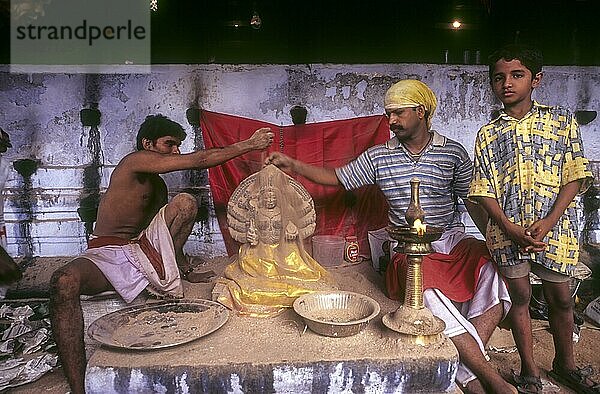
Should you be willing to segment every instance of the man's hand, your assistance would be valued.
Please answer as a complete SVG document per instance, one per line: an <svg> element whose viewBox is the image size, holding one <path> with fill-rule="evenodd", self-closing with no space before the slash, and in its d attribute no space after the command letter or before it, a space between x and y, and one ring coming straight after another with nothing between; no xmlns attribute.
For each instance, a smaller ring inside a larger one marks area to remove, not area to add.
<svg viewBox="0 0 600 394"><path fill-rule="evenodd" d="M337 176L334 168L317 166L305 163L300 160L294 159L282 153L277 152L273 152L264 162L265 165L272 164L284 171L290 173L294 173L300 175L317 184L332 186L339 186L340 182Z"/></svg>
<svg viewBox="0 0 600 394"><path fill-rule="evenodd" d="M532 236L531 232L519 225L512 223L506 227L506 233L510 239L511 239L520 246L523 251L528 252L539 252L544 251L547 245L539 239L544 237L539 238Z"/></svg>
<svg viewBox="0 0 600 394"><path fill-rule="evenodd" d="M260 150L264 149L268 147L273 143L274 133L272 133L270 128L261 128L255 131L253 135L247 140L252 148L252 149L256 150Z"/></svg>
<svg viewBox="0 0 600 394"><path fill-rule="evenodd" d="M272 164L281 169L285 171L288 170L293 172L293 167L294 159L282 153L278 152L272 152L269 156L265 161L265 165Z"/></svg>

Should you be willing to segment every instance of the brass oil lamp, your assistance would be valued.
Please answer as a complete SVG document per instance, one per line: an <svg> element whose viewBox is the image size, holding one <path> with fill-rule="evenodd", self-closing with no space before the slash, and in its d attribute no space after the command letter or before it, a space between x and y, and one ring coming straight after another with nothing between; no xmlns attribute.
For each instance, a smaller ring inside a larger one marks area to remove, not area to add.
<svg viewBox="0 0 600 394"><path fill-rule="evenodd" d="M405 218L408 226L389 226L387 230L391 237L398 242L398 246L393 250L407 255L407 271L405 287L405 296L403 304L395 311L385 315L382 320L386 327L401 334L409 341L421 345L428 345L439 341L443 338L442 334L445 328L445 323L440 318L436 317L424 306L423 299L422 257L434 252L430 243L437 240L442 236L442 229L424 224L425 214L420 204L419 197L419 186L420 182L418 178L412 178L411 183L411 202L405 214Z"/></svg>

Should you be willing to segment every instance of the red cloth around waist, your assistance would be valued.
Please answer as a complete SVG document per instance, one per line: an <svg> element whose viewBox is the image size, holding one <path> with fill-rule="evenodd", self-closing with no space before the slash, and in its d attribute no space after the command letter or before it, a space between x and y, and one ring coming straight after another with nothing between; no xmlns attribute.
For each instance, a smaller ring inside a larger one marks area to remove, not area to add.
<svg viewBox="0 0 600 394"><path fill-rule="evenodd" d="M473 297L478 281L481 267L491 259L485 242L472 238L467 238L460 241L452 250L450 254L436 253L424 256L422 265L423 279L423 290L430 288L437 288L448 298L457 302L463 302L469 300ZM405 292L405 281L407 269L407 259L405 254L397 253L386 271L386 290L389 298L403 301Z"/></svg>
<svg viewBox="0 0 600 394"><path fill-rule="evenodd" d="M132 240L114 236L99 236L88 240L88 249L98 248L111 245L122 246L132 243L139 244L142 251L147 257L161 280L165 280L165 270L161 254L157 251L144 234L139 240Z"/></svg>

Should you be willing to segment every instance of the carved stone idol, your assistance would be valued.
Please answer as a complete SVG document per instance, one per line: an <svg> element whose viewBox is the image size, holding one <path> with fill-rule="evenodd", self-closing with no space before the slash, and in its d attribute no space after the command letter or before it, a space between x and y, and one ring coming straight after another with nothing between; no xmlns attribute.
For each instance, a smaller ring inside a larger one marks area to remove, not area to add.
<svg viewBox="0 0 600 394"><path fill-rule="evenodd" d="M302 241L314 232L316 225L316 216L312 197L301 184L273 165L269 165L242 181L231 197L228 204L228 225L232 237L241 244L236 260L225 268L224 276L217 279L213 292L213 298L239 314L260 317L274 316L292 305L296 298L300 295L320 290L333 290L335 286L329 274L304 249Z"/></svg>
<svg viewBox="0 0 600 394"><path fill-rule="evenodd" d="M301 241L313 234L316 226L316 217L313 200L310 195L302 185L273 165L269 165L257 173L250 176L240 183L229 200L227 217L230 233L235 240L242 243L248 243L254 246L261 242L267 244L278 244L282 239L291 241L297 238Z"/></svg>

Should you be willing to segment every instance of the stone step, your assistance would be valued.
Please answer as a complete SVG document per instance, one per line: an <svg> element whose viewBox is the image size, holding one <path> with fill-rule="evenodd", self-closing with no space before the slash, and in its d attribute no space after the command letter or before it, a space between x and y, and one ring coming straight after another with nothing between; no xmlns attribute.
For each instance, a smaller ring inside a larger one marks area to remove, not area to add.
<svg viewBox="0 0 600 394"><path fill-rule="evenodd" d="M157 392L180 393L274 393L375 392L456 392L454 381L458 360L457 352L451 341L445 337L438 343L426 346L417 345L408 342L382 324L381 316L398 308L398 303L389 299L381 292L382 278L374 272L368 261L358 264L329 270L343 290L358 292L369 296L380 303L381 313L361 333L350 337L336 338L321 336L306 328L302 319L291 309L273 318L259 318L243 317L231 314L224 326L209 335L183 345L156 350L124 350L102 346L95 351L88 363L86 378L87 393ZM186 299L210 299L211 284L190 284L185 282Z"/></svg>

